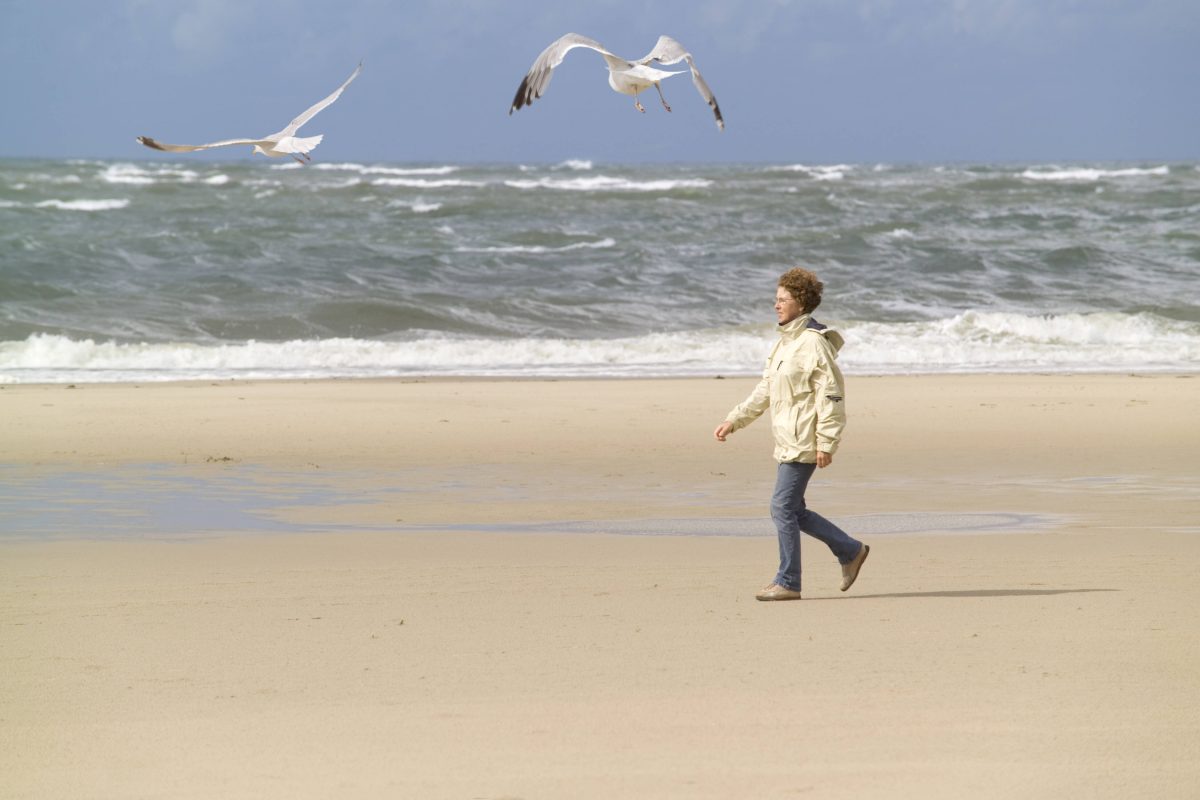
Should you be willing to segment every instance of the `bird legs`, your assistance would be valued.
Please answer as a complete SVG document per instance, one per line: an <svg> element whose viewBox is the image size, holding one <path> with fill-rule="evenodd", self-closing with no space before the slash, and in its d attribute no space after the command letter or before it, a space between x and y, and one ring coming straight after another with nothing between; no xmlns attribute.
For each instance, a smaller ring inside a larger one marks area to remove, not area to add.
<svg viewBox="0 0 1200 800"><path fill-rule="evenodd" d="M654 85L660 96L661 101L663 106L667 112L671 112L671 108L668 104L661 90L660 84L656 82Z"/></svg>
<svg viewBox="0 0 1200 800"><path fill-rule="evenodd" d="M657 82L653 84L659 95L663 106L667 112L673 111L666 101L660 86ZM637 94L635 94L635 108L640 112L645 113L645 109L638 98Z"/></svg>
<svg viewBox="0 0 1200 800"><path fill-rule="evenodd" d="M298 153L300 154L294 153L290 153L294 160L303 166L308 162L311 162L311 157L306 153Z"/></svg>

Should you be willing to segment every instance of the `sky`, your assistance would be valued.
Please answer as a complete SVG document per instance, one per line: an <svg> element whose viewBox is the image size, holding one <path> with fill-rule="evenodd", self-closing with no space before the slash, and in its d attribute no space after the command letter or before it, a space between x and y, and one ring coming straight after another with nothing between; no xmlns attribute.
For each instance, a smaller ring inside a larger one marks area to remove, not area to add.
<svg viewBox="0 0 1200 800"><path fill-rule="evenodd" d="M137 134L183 144L271 134L339 85L362 60L364 71L339 99L300 131L304 136L326 134L314 157L327 162L456 163L460 162L553 163L575 158L599 162L958 163L1170 162L1200 159L1200 1L1180 0L396 0L0 0L0 157L164 159L134 141ZM673 113L666 113L652 90L642 96L645 115L609 87L601 56L580 48L568 54L544 96L511 116L507 113L520 80L541 50L567 31L587 35L622 57L640 59L664 33L686 45L720 103L728 127L722 133L686 74L662 82ZM249 159L249 148L165 157L174 160Z"/></svg>

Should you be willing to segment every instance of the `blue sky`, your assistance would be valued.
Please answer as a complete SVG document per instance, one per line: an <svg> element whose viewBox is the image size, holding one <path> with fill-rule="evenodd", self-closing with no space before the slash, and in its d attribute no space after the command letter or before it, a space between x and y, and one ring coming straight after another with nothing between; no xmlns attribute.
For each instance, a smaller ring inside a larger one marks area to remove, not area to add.
<svg viewBox="0 0 1200 800"><path fill-rule="evenodd" d="M0 116L0 156L162 158L133 141L139 133L183 144L272 133L339 84L362 59L365 71L340 99L301 131L327 136L313 156L324 161L450 162L454 161L555 162L570 158L604 161L774 161L787 163L1161 161L1200 159L1200 3L1195 0L480 0L322 0L0 0L0 86L7 106ZM691 51L722 106L728 129L720 134L686 74L663 83L674 113L664 112L653 93L644 96L646 115L609 89L601 57L584 49L570 52L543 99L509 117L506 112L522 76L543 47L569 30L585 34L629 59L645 55L661 32L674 36ZM250 157L247 148L172 159Z"/></svg>

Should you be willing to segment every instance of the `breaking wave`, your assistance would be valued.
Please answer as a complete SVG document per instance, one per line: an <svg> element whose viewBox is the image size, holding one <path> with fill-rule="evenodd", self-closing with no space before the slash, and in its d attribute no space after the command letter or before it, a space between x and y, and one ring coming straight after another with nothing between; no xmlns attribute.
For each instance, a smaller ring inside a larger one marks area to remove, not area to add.
<svg viewBox="0 0 1200 800"><path fill-rule="evenodd" d="M677 189L705 188L712 185L712 181L698 178L646 180L636 180L603 176L593 176L577 178L557 178L545 177L537 179L505 180L504 185L522 190L537 189L550 189L566 191L599 192L612 191L635 192L667 192Z"/></svg>
<svg viewBox="0 0 1200 800"><path fill-rule="evenodd" d="M552 247L536 245L521 245L474 247L459 247L455 248L457 252L497 253L531 253L536 254L562 252L581 249L604 249L616 246L616 240L609 238L593 242L579 242L557 247Z"/></svg>
<svg viewBox="0 0 1200 800"><path fill-rule="evenodd" d="M93 212L123 209L131 203L128 199L74 200L67 201L52 199L33 204L38 208L53 208L62 210L83 211Z"/></svg>
<svg viewBox="0 0 1200 800"><path fill-rule="evenodd" d="M1087 168L1052 169L1027 169L1020 173L1020 177L1032 180L1051 181L1068 181L1093 182L1108 178L1124 178L1150 176L1165 176L1169 174L1169 167L1164 165L1152 168L1133 168L1111 169Z"/></svg>
<svg viewBox="0 0 1200 800"><path fill-rule="evenodd" d="M775 336L772 326L663 333L611 339L522 338L506 339L430 335L402 342L343 338L206 345L190 343L125 343L36 334L23 341L0 342L0 383L165 381L169 380L435 376L556 377L654 377L757 374ZM1156 372L1189 371L1200 361L1200 323L1179 322L1148 314L1128 316L1110 313L1027 316L997 313L967 312L946 319L905 323L851 322L838 326L847 340L839 361L847 374L966 373L1043 371L1066 373L1129 371Z"/></svg>

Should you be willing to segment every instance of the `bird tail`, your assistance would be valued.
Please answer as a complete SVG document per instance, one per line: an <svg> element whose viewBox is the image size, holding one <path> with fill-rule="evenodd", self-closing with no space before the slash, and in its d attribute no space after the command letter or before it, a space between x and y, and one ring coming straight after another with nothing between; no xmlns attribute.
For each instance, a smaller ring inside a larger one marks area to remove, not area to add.
<svg viewBox="0 0 1200 800"><path fill-rule="evenodd" d="M306 154L320 144L323 139L323 134L311 137L289 137L276 143L274 149L284 152L293 153L302 153Z"/></svg>

